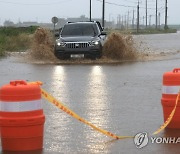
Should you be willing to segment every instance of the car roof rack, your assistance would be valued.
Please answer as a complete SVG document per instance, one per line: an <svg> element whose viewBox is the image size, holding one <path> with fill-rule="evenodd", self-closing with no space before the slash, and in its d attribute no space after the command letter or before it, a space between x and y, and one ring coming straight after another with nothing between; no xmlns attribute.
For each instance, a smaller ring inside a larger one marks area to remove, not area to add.
<svg viewBox="0 0 180 154"><path fill-rule="evenodd" d="M70 23L83 22L92 22L96 23L100 21L79 21L71 22L73 21L69 21L66 23Z"/></svg>
<svg viewBox="0 0 180 154"><path fill-rule="evenodd" d="M99 26L101 32L102 30L103 32L103 27L101 25L100 21L78 21L74 22L68 21L67 24L72 23L84 22L88 22L95 23Z"/></svg>

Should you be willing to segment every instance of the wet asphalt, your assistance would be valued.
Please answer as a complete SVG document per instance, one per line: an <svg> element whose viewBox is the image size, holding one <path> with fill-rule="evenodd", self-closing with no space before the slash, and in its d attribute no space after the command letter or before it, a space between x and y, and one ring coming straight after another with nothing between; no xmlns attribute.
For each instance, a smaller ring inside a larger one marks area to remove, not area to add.
<svg viewBox="0 0 180 154"><path fill-rule="evenodd" d="M10 81L20 79L30 81L43 81L43 86L42 87L55 97L64 103L64 104L84 118L95 125L121 136L128 135L133 136L140 132L147 132L150 137L154 131L158 129L163 122L163 114L160 99L161 101L162 74L168 71L171 71L175 68L180 67L180 54L175 54L169 59L156 61L136 62L127 62L111 65L74 65L33 64L27 63L17 62L13 56L0 59L0 86L6 84ZM42 151L26 152L25 153L45 154L72 153L104 153L139 154L139 153L178 154L180 150L179 144L154 144L150 143L145 147L141 149L137 149L134 143L133 139L118 140L114 140L96 131L73 118L49 103L45 100L43 100L43 107L46 119L44 134L44 147ZM156 137L164 136L175 137L180 137L180 130L166 129ZM151 35L149 36L142 36L146 37L152 41ZM4 153L10 154L13 152L1 152ZM161 46L162 50L167 47ZM179 44L176 44L177 51ZM168 38L168 34L164 36ZM158 35L153 37L160 37Z"/></svg>

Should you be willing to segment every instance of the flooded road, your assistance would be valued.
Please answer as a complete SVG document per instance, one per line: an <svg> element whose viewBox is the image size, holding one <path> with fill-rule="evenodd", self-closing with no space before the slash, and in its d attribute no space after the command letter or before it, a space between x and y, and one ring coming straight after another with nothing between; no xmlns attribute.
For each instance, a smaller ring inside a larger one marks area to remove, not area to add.
<svg viewBox="0 0 180 154"><path fill-rule="evenodd" d="M143 35L136 35L134 36L135 40L143 41L142 42L142 47L143 47L142 49L143 51L145 46L146 51L148 50L155 53L170 52L175 52L180 50L180 42L179 44L180 36L180 31L176 32L178 33L166 34L159 34Z"/></svg>
<svg viewBox="0 0 180 154"><path fill-rule="evenodd" d="M68 107L87 120L97 126L121 136L127 135L129 136L133 136L140 132L148 132L149 136L160 127L163 122L163 115L160 101L161 97L162 76L164 72L170 71L176 68L180 67L180 55L176 54L169 60L138 62L133 62L123 63L116 65L64 65L42 64L30 64L17 62L14 57L9 57L0 59L0 86L7 83L12 80L21 79L31 81L42 81L44 89L61 101ZM180 149L179 144L154 144L150 143L142 149L137 149L134 143L133 139L117 140L113 140L93 130L89 127L79 122L46 101L43 99L43 106L46 117L44 136L44 149L41 151L32 152L39 154L78 153L128 153L133 154L138 153L153 153L166 154L179 153ZM180 137L180 131L176 130L166 130L156 136L161 136ZM152 40L150 35L141 37L148 38L144 41ZM179 50L178 46L179 42L176 46L176 50ZM4 153L11 154L10 152L6 152ZM160 37L158 35L152 37ZM162 45L160 49L164 49Z"/></svg>

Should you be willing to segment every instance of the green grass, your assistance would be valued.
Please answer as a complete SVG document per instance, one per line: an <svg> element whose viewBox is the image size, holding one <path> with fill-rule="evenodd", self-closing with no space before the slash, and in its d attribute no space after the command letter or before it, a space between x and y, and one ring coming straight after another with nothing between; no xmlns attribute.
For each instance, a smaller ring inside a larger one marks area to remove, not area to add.
<svg viewBox="0 0 180 154"><path fill-rule="evenodd" d="M0 30L0 34L3 34L7 36L16 36L23 33L30 34L34 33L37 28L37 26L31 26L29 27L16 27L18 28L14 27L1 27Z"/></svg>
<svg viewBox="0 0 180 154"><path fill-rule="evenodd" d="M25 50L29 48L30 48L31 42L31 34L33 34L37 28L38 27L31 26L33 27L22 27L18 28L12 27L0 27L0 56L4 56L7 50L8 51L20 51Z"/></svg>
<svg viewBox="0 0 180 154"><path fill-rule="evenodd" d="M0 34L0 56L3 56L5 53L4 45L5 45L7 40L5 35L4 34Z"/></svg>

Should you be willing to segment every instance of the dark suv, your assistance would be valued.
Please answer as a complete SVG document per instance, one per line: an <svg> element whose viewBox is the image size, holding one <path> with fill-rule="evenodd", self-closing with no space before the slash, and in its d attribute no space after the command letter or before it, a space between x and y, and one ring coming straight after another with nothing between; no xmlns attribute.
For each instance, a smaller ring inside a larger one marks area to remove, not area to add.
<svg viewBox="0 0 180 154"><path fill-rule="evenodd" d="M70 23L65 24L60 33L59 37L56 41L55 46L55 56L59 58L60 59L66 59L75 57L79 58L81 57L90 58L94 59L99 58L102 56L102 48L106 38L106 34L101 26L99 22L76 22Z"/></svg>

